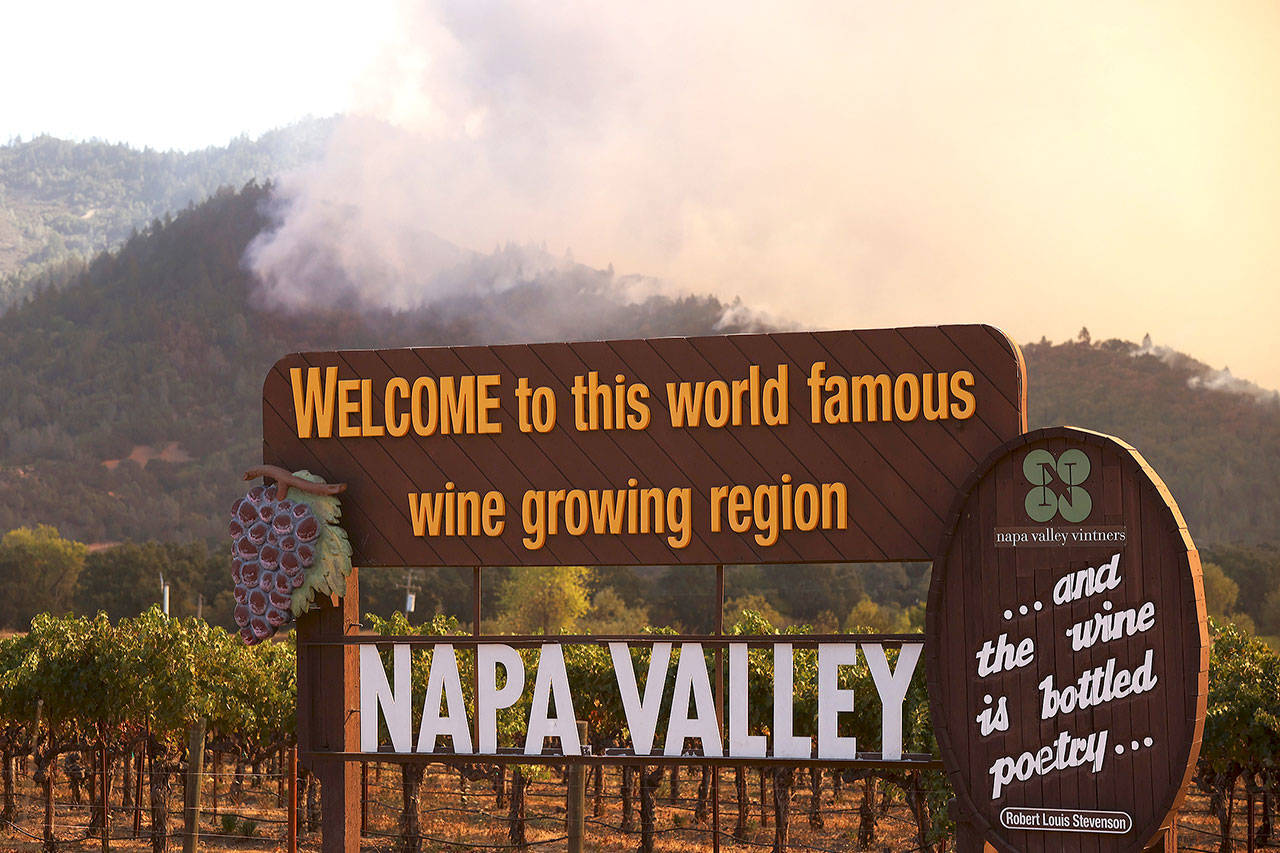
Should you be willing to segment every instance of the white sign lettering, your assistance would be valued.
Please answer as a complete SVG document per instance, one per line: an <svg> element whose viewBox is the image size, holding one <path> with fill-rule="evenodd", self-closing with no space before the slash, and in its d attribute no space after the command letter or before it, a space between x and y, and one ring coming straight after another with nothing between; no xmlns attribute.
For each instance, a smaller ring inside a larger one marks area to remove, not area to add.
<svg viewBox="0 0 1280 853"><path fill-rule="evenodd" d="M1153 649L1148 649L1145 654L1144 663L1131 670L1116 671L1116 658L1109 658L1105 664L1085 671L1076 683L1055 691L1053 674L1045 677L1038 686L1042 693L1041 719L1048 719L1060 713L1070 713L1129 696L1146 692L1154 688L1158 681L1153 669Z"/></svg>
<svg viewBox="0 0 1280 853"><path fill-rule="evenodd" d="M1009 641L1007 633L1002 633L994 643L988 639L974 656L978 662L977 673L981 678L992 674L1026 666L1034 661L1035 643L1033 638L1027 637L1015 644Z"/></svg>
<svg viewBox="0 0 1280 853"><path fill-rule="evenodd" d="M756 758L818 758L837 760L858 758L856 737L838 735L839 715L854 712L854 690L840 687L841 670L856 665L860 646L882 706L881 757L889 762L903 758L903 706L923 645L904 642L894 662L880 643L823 643L819 645L817 687L816 738L797 734L794 700L795 655L792 643L773 643L772 723L767 734L750 734L748 644L728 643L728 739L722 743L705 651L700 642L681 643L669 704L664 695L673 649L672 642L653 643L642 691L628 645L619 641L608 644L617 686L635 754L652 755L665 711L666 727L662 755L680 756L694 740L705 755ZM454 646L446 642L433 646L416 746L412 730L412 670L409 644L392 644L390 678L376 645L360 646L361 751L378 752L379 720L385 720L393 753L435 753L438 739L447 737L454 753L493 754L498 752L497 711L515 706L526 692L525 664L517 649L497 642L478 645L478 743L474 745ZM523 747L525 755L542 754L549 739L558 739L563 752L580 752L572 687L561 644L544 643L539 650Z"/></svg>
<svg viewBox="0 0 1280 853"><path fill-rule="evenodd" d="M993 776L992 799L998 799L1006 785L1015 780L1027 781L1034 775L1042 776L1054 772L1091 764L1093 773L1101 772L1106 755L1106 747L1109 731L1103 730L1084 737L1073 737L1069 731L1061 732L1054 744L1043 746L1038 750L1025 752L1020 755L998 758L987 772Z"/></svg>
<svg viewBox="0 0 1280 853"><path fill-rule="evenodd" d="M1155 606L1153 602L1148 601L1139 608L1130 608L1112 612L1113 606L1109 601L1103 603L1103 611L1095 613L1091 618L1074 624L1068 629L1067 634L1071 639L1072 652L1089 648L1099 642L1104 643L1141 633L1151 629L1155 624Z"/></svg>

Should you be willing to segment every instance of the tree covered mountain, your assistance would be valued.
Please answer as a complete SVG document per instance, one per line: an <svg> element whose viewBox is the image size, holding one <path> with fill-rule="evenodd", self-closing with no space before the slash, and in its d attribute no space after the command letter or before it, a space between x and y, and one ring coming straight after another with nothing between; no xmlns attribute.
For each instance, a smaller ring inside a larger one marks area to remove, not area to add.
<svg viewBox="0 0 1280 853"><path fill-rule="evenodd" d="M1167 483L1199 544L1243 545L1280 541L1280 403L1274 395L1260 395L1257 389L1223 382L1221 373L1181 353L1118 340L1091 343L1084 334L1079 340L1055 345L1045 341L1023 347L1029 375L1029 421L1032 428L1065 423L1116 435L1138 449Z"/></svg>
<svg viewBox="0 0 1280 853"><path fill-rule="evenodd" d="M126 145L101 142L73 142L47 136L0 145L0 314L46 277L36 275L44 266L74 264L124 241L134 229L144 227L154 219L206 199L220 187L268 180L291 168L318 159L333 128L335 119L305 121L252 138L240 137L225 145L192 152L137 150Z"/></svg>
<svg viewBox="0 0 1280 853"><path fill-rule="evenodd" d="M261 380L278 355L295 350L711 333L759 327L750 314L711 297L648 297L637 303L618 295L627 289L613 273L568 262L518 265L503 256L527 251L509 247L475 258L465 270L477 280L468 293L412 312L355 311L351 305L316 305L306 312L284 313L262 309L242 260L246 246L266 224L263 211L271 189L251 183L239 191L222 190L202 204L146 227L113 252L101 254L82 269L45 274L49 286L0 321L0 531L44 522L81 541L201 539L221 535L225 509L240 490L238 473L258 458ZM1066 423L1117 434L1137 447L1166 479L1200 543L1242 545L1280 540L1280 403L1212 387L1210 368L1191 359L1127 341L1027 345L1032 426ZM518 282L509 280L512 267L529 270Z"/></svg>
<svg viewBox="0 0 1280 853"><path fill-rule="evenodd" d="M724 322L729 307L712 298L620 300L614 274L571 263L527 265L533 272L519 282L477 282L472 295L450 299L416 312L362 312L347 304L318 305L306 313L280 313L255 307L254 285L241 262L247 243L266 225L263 210L270 189L252 183L238 192L223 190L204 203L142 230L116 251L99 255L81 271L66 271L26 303L0 318L0 531L38 523L54 523L63 534L85 541L212 538L224 530L226 508L241 490L238 473L260 458L262 380L279 355L297 350L500 342L536 338L699 334L746 329L748 321ZM505 276L510 267L500 256L520 250L509 247L474 261L476 275Z"/></svg>

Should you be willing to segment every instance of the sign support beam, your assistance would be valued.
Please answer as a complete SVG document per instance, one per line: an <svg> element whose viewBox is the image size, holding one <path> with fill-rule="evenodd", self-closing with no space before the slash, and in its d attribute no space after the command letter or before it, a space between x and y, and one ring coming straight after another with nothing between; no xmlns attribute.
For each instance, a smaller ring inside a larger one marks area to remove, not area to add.
<svg viewBox="0 0 1280 853"><path fill-rule="evenodd" d="M298 740L305 767L320 780L321 788L322 830L322 853L360 853L360 768L356 763L314 755L314 751L354 751L359 749L359 676L358 647L354 645L309 645L307 641L333 640L356 635L359 629L358 569L353 569L346 582L346 595L336 602L320 599L318 607L300 617L297 624L298 644Z"/></svg>
<svg viewBox="0 0 1280 853"><path fill-rule="evenodd" d="M715 696L717 720L722 744L725 740L724 693L724 651L722 646L717 646L715 653L716 677ZM713 853L720 853L720 767L713 767L712 790ZM723 564L716 564L716 608L714 620L714 632L717 637L723 635L723 616L725 600L724 573Z"/></svg>

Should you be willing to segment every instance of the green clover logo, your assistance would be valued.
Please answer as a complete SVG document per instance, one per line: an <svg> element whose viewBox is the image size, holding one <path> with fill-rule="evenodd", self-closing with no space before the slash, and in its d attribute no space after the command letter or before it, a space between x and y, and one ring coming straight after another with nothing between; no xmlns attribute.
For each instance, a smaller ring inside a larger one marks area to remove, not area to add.
<svg viewBox="0 0 1280 853"><path fill-rule="evenodd" d="M1028 516L1036 522L1047 522L1059 514L1066 522L1077 523L1087 518L1092 510L1092 499L1088 492L1079 485L1089 478L1091 463L1087 455L1080 449L1073 448L1065 451L1058 457L1043 449L1032 450L1023 461L1023 475L1034 487L1027 492L1024 504ZM1055 478L1067 487L1065 494L1060 494L1049 486Z"/></svg>

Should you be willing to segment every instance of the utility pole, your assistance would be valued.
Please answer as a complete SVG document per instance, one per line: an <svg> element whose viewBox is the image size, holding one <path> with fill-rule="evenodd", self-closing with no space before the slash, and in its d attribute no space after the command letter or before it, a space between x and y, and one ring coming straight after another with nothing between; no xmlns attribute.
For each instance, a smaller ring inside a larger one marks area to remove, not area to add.
<svg viewBox="0 0 1280 853"><path fill-rule="evenodd" d="M414 584L414 569L410 568L406 570L405 586L405 596L404 613L406 617L415 610L417 588Z"/></svg>

